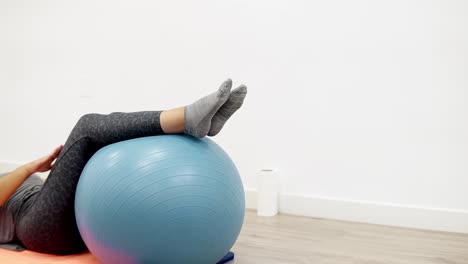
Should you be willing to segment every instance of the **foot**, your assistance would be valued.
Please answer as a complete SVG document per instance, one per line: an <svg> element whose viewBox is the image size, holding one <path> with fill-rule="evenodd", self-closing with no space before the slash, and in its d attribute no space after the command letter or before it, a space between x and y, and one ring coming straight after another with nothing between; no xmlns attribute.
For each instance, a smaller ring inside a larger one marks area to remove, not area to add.
<svg viewBox="0 0 468 264"><path fill-rule="evenodd" d="M211 121L215 114L221 107L229 98L232 85L232 81L229 79L223 82L223 83L217 91L200 99L197 101L185 107L185 118L184 122L185 124L184 132L198 138L201 138L207 135L210 129L211 125Z"/></svg>
<svg viewBox="0 0 468 264"><path fill-rule="evenodd" d="M242 105L247 93L247 87L244 85L242 85L232 91L226 103L220 108L211 121L211 127L208 133L208 136L214 136L218 134L223 127L226 122Z"/></svg>

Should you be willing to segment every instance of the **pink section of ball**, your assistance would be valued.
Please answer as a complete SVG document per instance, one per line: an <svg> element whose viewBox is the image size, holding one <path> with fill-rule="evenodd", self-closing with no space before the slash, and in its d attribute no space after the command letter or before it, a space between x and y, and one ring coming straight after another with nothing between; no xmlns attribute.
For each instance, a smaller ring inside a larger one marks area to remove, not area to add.
<svg viewBox="0 0 468 264"><path fill-rule="evenodd" d="M112 248L112 247L108 246L97 240L90 230L87 225L85 225L82 221L79 225L79 229L82 237L85 243L92 253L104 264L138 264L138 261L134 257L130 256L124 252Z"/></svg>

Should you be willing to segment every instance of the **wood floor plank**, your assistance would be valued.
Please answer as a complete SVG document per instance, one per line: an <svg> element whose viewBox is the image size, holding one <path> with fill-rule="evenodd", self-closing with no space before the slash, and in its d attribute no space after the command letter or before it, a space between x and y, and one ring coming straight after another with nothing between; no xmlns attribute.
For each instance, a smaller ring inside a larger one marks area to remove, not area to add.
<svg viewBox="0 0 468 264"><path fill-rule="evenodd" d="M452 233L428 231L331 220L284 215L279 215L275 217L258 217L254 211L247 210L244 227L238 240L233 249L237 255L234 263L239 264L263 263L268 264L304 264L308 263L331 264L468 264L468 235Z"/></svg>

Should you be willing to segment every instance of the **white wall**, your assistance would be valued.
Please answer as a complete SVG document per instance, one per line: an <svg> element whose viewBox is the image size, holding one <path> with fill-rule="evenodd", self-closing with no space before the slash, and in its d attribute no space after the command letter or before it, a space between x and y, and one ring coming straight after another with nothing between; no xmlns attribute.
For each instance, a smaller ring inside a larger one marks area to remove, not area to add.
<svg viewBox="0 0 468 264"><path fill-rule="evenodd" d="M250 88L246 104L216 139L231 155L238 165L246 188L255 188L255 172L261 168L270 167L280 171L283 192L295 195L426 208L445 211L456 211L468 216L468 111L466 103L468 96L468 5L466 1L426 1L408 0L386 1L361 0L307 1L303 0L169 1L132 0L36 1L2 0L0 4L0 161L28 161L62 143L80 115L90 112L132 111L168 108L188 103L214 90L227 77L232 77L236 84L245 83Z"/></svg>

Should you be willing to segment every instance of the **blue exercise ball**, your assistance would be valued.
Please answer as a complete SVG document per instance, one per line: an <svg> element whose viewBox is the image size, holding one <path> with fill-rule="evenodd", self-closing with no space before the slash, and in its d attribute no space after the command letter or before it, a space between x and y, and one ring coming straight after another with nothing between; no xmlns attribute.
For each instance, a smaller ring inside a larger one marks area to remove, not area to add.
<svg viewBox="0 0 468 264"><path fill-rule="evenodd" d="M119 142L100 149L89 161L83 171L77 187L75 203L76 219L82 237L91 252L105 264L131 264L142 263L169 264L173 263L214 264L228 252L235 242L243 225L245 202L243 186L238 172L233 162L223 150L209 138L199 139L182 135L163 135L135 139Z"/></svg>

